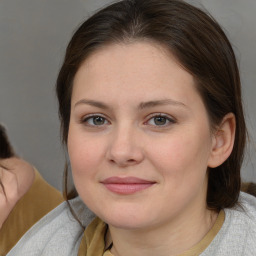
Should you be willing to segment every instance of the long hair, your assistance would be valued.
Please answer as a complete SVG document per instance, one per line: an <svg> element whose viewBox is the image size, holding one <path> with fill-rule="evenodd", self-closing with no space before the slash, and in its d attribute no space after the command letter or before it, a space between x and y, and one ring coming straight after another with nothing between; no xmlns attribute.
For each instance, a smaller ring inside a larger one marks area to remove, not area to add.
<svg viewBox="0 0 256 256"><path fill-rule="evenodd" d="M221 165L213 169L209 168L207 200L208 208L217 210L228 207L233 207L237 202L240 189L240 172L246 139L246 128L242 106L240 78L236 58L229 40L217 22L210 15L198 8L179 0L123 0L115 3L99 11L83 23L74 34L67 48L65 58L57 79L56 90L59 103L59 113L61 124L63 143L67 142L73 81L75 75L81 65L92 53L109 44L128 43L139 41L151 41L164 47L174 55L186 71L193 75L196 82L196 87L202 98L207 110L212 130L216 128L226 114L232 112L236 118L236 130L234 148L229 158Z"/></svg>

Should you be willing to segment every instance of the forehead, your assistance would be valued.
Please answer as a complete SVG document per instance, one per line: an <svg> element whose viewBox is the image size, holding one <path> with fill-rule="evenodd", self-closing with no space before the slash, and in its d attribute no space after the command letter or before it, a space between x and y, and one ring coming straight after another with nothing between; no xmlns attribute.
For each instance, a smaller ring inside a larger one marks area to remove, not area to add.
<svg viewBox="0 0 256 256"><path fill-rule="evenodd" d="M110 93L119 97L121 92L123 99L133 96L140 97L144 100L151 100L153 96L163 98L167 93L179 100L188 101L191 97L191 92L197 94L195 87L195 82L193 76L185 70L173 55L163 47L158 44L150 42L134 42L127 44L114 44L108 45L96 51L83 62L75 76L74 80L72 98L78 98L82 95L96 97L101 97L106 99L106 93ZM145 97L149 97L149 99L145 99Z"/></svg>

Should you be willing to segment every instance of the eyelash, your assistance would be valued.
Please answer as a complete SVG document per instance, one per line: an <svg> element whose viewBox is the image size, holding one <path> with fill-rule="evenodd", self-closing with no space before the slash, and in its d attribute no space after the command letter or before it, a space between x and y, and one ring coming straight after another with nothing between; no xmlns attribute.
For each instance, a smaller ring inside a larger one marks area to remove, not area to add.
<svg viewBox="0 0 256 256"><path fill-rule="evenodd" d="M146 122L142 123L145 124L147 124L152 127L163 128L167 127L172 124L176 123L176 120L168 115L161 113L154 113L150 115L147 118ZM102 126L109 125L110 123L107 119L107 118L100 114L92 114L94 115L89 115L82 118L80 122L83 124L88 125L86 126L101 128ZM161 117L162 118L164 118L166 123L162 125L153 124L149 124L150 119L156 121L153 119ZM102 118L104 122L102 125L92 124L89 123L90 119L94 122L93 118ZM106 123L107 121L107 125Z"/></svg>
<svg viewBox="0 0 256 256"><path fill-rule="evenodd" d="M109 123L107 124L111 123L107 120L107 118L100 114L92 114L94 115L89 115L84 117L81 119L81 123L91 127L100 127L104 125L105 125L106 120ZM104 124L103 125L89 124L89 122L90 118L93 122L93 118L102 118L104 120Z"/></svg>
<svg viewBox="0 0 256 256"><path fill-rule="evenodd" d="M166 125L166 123L162 125L157 125L155 124L151 125L149 124L150 126L159 128L163 128L167 127L172 124L176 123L176 120L168 115L167 114L159 113L154 113L150 115L148 116L150 117L148 117L146 122L144 123L149 123L150 120L152 120L156 121L153 119L158 118L164 118L167 123Z"/></svg>

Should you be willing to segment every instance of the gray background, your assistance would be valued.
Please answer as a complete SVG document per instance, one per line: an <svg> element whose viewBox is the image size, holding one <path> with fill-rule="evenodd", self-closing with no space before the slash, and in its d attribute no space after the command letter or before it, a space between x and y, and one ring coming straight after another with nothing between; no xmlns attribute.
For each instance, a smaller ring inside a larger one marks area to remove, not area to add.
<svg viewBox="0 0 256 256"><path fill-rule="evenodd" d="M18 154L35 165L49 183L60 189L62 185L62 174L64 163L63 151L60 142L58 112L54 89L55 80L63 58L65 48L73 32L82 21L92 12L111 1L103 0L0 0L0 122L6 126L12 142ZM255 148L256 134L256 49L256 0L203 0L199 1L191 0L196 5L205 6L224 28L232 42L238 58L242 78L244 99L247 122L251 139L248 155L244 164L242 173L245 180L256 180L256 152Z"/></svg>

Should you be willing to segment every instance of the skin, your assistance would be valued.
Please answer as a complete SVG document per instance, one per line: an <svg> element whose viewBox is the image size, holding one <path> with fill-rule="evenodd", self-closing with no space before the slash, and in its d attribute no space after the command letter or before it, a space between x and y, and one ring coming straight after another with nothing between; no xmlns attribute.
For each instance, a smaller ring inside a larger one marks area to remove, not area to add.
<svg viewBox="0 0 256 256"><path fill-rule="evenodd" d="M34 180L35 173L33 168L30 164L25 161L21 159L16 157L5 159L0 159L0 178L3 185L4 189L0 186L0 228L1 228L4 222L18 201L24 196L31 186Z"/></svg>
<svg viewBox="0 0 256 256"><path fill-rule="evenodd" d="M110 45L97 51L82 64L75 77L71 103L71 111L68 140L68 148L76 189L87 206L108 224L113 243L112 252L115 256L138 255L176 255L190 248L203 238L215 222L218 213L206 209L207 180L207 168L220 164L228 155L226 151L216 153L216 148L225 145L230 137L212 135L206 109L200 96L195 87L195 82L192 75L183 69L174 57L158 45L147 42L134 42L136 43ZM153 184L147 188L131 194L122 194L111 191L102 183L106 178L113 177L135 177L149 181ZM228 121L227 130L231 128Z"/></svg>

